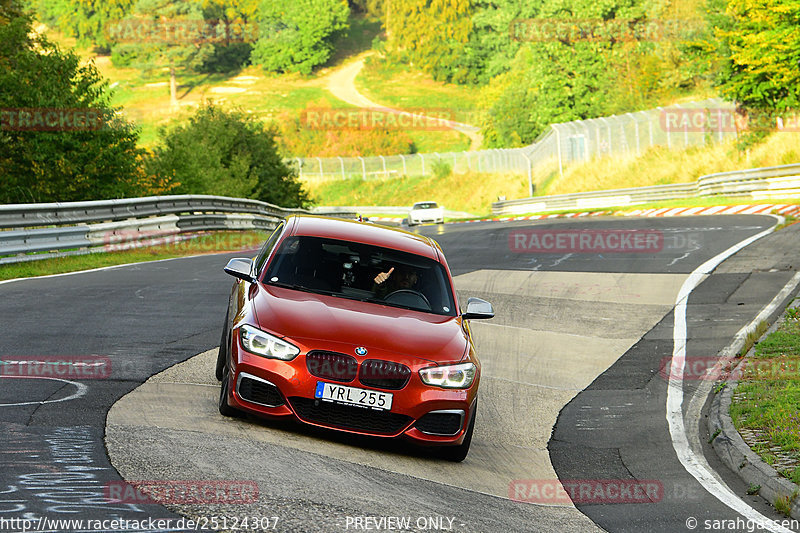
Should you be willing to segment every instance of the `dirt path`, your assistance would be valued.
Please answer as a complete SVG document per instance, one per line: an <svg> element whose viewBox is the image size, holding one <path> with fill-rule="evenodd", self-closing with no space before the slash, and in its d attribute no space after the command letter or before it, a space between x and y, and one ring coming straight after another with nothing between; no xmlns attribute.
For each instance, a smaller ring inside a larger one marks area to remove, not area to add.
<svg viewBox="0 0 800 533"><path fill-rule="evenodd" d="M369 51L361 54L353 61L333 71L327 75L326 88L337 98L345 102L358 107L378 109L393 113L399 113L403 111L384 106L371 100L359 92L355 85L355 80L364 65L364 59L375 52ZM452 121L444 121L442 123L470 138L470 150L479 150L483 139L479 127Z"/></svg>

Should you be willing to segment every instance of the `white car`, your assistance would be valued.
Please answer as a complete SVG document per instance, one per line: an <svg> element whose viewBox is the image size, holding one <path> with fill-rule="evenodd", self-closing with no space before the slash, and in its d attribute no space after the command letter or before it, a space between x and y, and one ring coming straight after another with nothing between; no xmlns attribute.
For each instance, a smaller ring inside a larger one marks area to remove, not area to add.
<svg viewBox="0 0 800 533"><path fill-rule="evenodd" d="M409 226L413 226L417 224L421 224L426 222L437 223L444 223L444 208L440 206L435 202L431 201L426 201L424 202L418 202L413 205L409 213L407 221Z"/></svg>

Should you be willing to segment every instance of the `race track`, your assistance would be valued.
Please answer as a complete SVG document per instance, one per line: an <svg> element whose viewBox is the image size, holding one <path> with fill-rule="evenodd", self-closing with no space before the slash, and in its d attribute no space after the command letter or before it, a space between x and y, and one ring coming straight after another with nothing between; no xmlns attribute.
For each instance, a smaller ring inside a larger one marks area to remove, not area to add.
<svg viewBox="0 0 800 533"><path fill-rule="evenodd" d="M686 531L686 518L719 519L740 516L681 466L666 417L668 379L663 367L672 354L676 297L692 272L712 257L774 226L776 218L764 216L708 216L655 219L605 218L425 226L417 230L436 238L445 250L462 303L470 295L492 301L498 316L472 325L483 367L477 426L470 455L462 464L445 463L403 443L354 438L286 423L225 419L216 412L218 386L212 372L230 280L221 270L230 255L203 256L72 275L0 284L0 306L5 326L0 345L4 358L100 356L110 360L111 373L103 379L62 381L4 376L0 384L3 468L0 478L0 516L149 517L278 516L278 531L353 531L353 517L410 517L413 531L445 525L454 531ZM687 302L687 356L712 357L786 285L795 273L797 232L792 227L759 239L699 279ZM258 484L258 503L237 505L153 505L109 503L102 496L107 482L119 480L248 480ZM623 251L573 248L550 253L527 249L532 229L537 237L581 231L637 233L660 236L657 249ZM650 481L655 490L646 498L622 504L588 500L575 505L568 499L542 496L557 480ZM713 453L704 455L726 483L764 517L778 517L714 460ZM686 410L702 379L681 382ZM703 443L699 426L687 409L686 433Z"/></svg>

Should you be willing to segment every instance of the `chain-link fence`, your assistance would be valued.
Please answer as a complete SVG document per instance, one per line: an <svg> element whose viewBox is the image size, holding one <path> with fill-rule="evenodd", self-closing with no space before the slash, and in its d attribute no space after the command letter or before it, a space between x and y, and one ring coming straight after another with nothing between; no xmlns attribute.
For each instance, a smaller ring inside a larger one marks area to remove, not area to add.
<svg viewBox="0 0 800 533"><path fill-rule="evenodd" d="M469 172L512 173L527 175L533 193L533 174L562 172L566 164L584 162L599 156L617 155L623 157L639 155L654 145L678 149L720 141L737 134L734 106L718 98L621 115L553 124L532 144L523 148L384 156L319 158L296 158L292 161L298 166L301 179L308 181L358 177L363 179L434 175L444 165L457 174Z"/></svg>

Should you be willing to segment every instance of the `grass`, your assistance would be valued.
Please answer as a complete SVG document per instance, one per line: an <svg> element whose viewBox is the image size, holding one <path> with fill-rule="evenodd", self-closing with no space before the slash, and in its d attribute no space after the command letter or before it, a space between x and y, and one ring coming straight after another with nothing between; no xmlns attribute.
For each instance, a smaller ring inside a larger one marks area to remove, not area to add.
<svg viewBox="0 0 800 533"><path fill-rule="evenodd" d="M133 263L143 262L196 255L234 251L248 251L256 249L265 241L269 234L261 231L233 232L235 231L198 234L195 239L169 244L135 249L95 253L57 258L53 258L14 264L0 265L0 280L28 277L35 277Z"/></svg>
<svg viewBox="0 0 800 533"><path fill-rule="evenodd" d="M475 114L481 97L480 89L435 81L430 75L402 65L392 65L378 57L374 56L366 59L364 68L356 79L356 88L371 100L402 109L419 108L437 110L454 114L453 118L457 121L480 126L480 119Z"/></svg>
<svg viewBox="0 0 800 533"><path fill-rule="evenodd" d="M160 129L175 121L185 120L202 102L209 100L221 105L237 106L266 122L276 120L285 112L296 113L310 105L339 108L353 107L335 98L326 88L326 75L351 57L372 48L373 40L382 33L380 20L353 14L350 20L350 30L335 39L334 48L335 52L326 65L310 76L295 74L271 74L254 65L226 74L183 74L178 76L178 108L170 106L169 77L165 69L146 73L138 69L113 66L110 56L98 56L91 47L77 47L76 40L52 29L46 29L47 36L65 49L72 48L85 61L93 61L102 75L107 78L112 86L112 105L122 107L124 114L140 128L139 146L152 149L158 142ZM463 151L469 147L469 138L454 131L426 131L416 130L408 132L419 152ZM410 72L395 80L384 80L401 93L411 91L423 98L419 87L413 86L422 75ZM453 86L447 90L451 93L459 90ZM391 103L378 99L379 104Z"/></svg>
<svg viewBox="0 0 800 533"><path fill-rule="evenodd" d="M549 183L537 185L538 194L550 195L665 184L690 183L704 175L741 169L780 165L800 162L800 132L782 132L771 134L764 142L746 151L736 150L735 139L704 146L693 147L686 150L671 150L664 147L653 147L639 157L631 158L606 157L566 167L563 176L552 179Z"/></svg>
<svg viewBox="0 0 800 533"><path fill-rule="evenodd" d="M436 179L429 177L401 177L385 179L372 179L364 180L357 178L344 180L310 181L304 184L319 205L332 205L353 206L366 205L407 206L422 200L433 200L449 209L479 214L489 212L491 201L497 201L497 194L505 194L511 197L523 194L522 190L527 190L527 179L521 176L509 175L471 173L467 174L451 174L445 178Z"/></svg>
<svg viewBox="0 0 800 533"><path fill-rule="evenodd" d="M750 446L768 463L775 465L782 475L796 483L800 483L800 321L787 317L777 330L769 335L755 346L754 355L749 359L735 392L730 411L735 427L740 431L745 430L755 435L756 443Z"/></svg>
<svg viewBox="0 0 800 533"><path fill-rule="evenodd" d="M534 167L533 178L536 196L654 185L660 184L693 182L703 175L719 172L800 162L800 133L783 132L774 134L748 152L737 152L732 141L689 149L685 151L654 148L635 159L600 158L586 164L567 166L562 179L554 163ZM508 200L528 197L527 177L513 174L499 175L470 173L440 179L433 177L417 177L364 180L355 179L338 181L308 181L307 186L314 194L321 205L409 205L424 196L437 200L449 208L477 213L490 213L492 201L503 195ZM660 207L684 207L765 203L775 203L782 200L754 200L748 197L734 197L714 196L657 202L633 206L608 207L603 209L644 209ZM782 203L797 203L797 199L783 199Z"/></svg>

